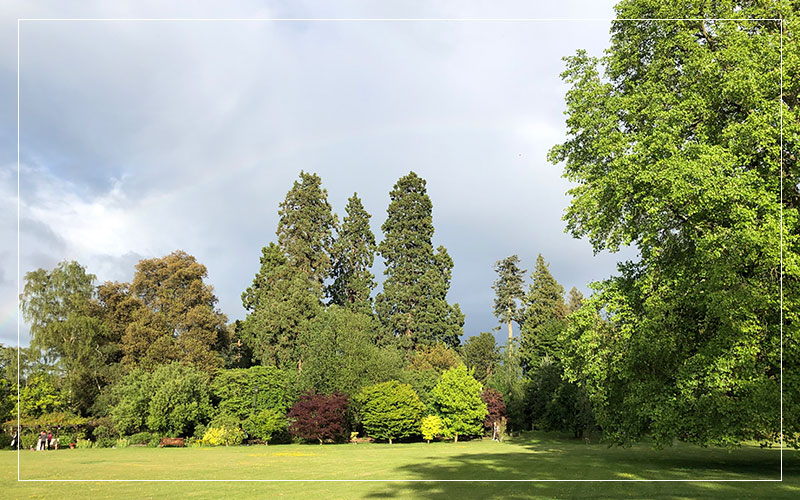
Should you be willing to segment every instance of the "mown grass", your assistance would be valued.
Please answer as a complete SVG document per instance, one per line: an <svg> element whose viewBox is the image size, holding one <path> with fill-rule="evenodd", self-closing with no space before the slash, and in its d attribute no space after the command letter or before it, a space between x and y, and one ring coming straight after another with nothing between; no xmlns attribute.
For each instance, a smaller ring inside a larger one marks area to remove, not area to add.
<svg viewBox="0 0 800 500"><path fill-rule="evenodd" d="M89 481L72 483L17 481L17 454L12 451L0 453L2 498L169 498L173 497L208 498L276 497L281 498L417 498L434 500L456 498L657 498L669 499L720 498L800 498L800 457L796 451L784 451L784 482L714 482L709 480L780 479L780 451L753 446L727 450L681 445L657 452L645 444L627 448L617 448L540 433L533 433L502 443L488 441L382 444L300 445L167 449L138 448L65 450L46 452L22 451L19 456L21 479L80 479ZM443 480L659 479L703 479L707 482L433 482ZM237 479L348 480L340 482L96 482L102 479L141 479L182 480ZM365 480L393 480L392 482L355 482Z"/></svg>

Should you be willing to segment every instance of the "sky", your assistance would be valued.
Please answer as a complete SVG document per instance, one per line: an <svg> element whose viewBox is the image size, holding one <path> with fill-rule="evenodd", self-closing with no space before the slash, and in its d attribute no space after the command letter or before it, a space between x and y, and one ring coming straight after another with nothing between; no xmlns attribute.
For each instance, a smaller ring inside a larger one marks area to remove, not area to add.
<svg viewBox="0 0 800 500"><path fill-rule="evenodd" d="M608 44L613 2L568 1L548 6L532 2L285 1L267 2L9 2L0 6L0 232L0 343L17 345L17 296L26 272L74 259L103 281L130 281L138 260L163 256L181 248L206 265L222 311L232 320L245 318L240 296L259 268L260 249L275 239L278 206L301 170L318 173L341 220L348 196L359 193L379 241L393 183L412 170L424 178L433 203L434 245L445 245L455 263L448 300L459 303L466 316L465 336L491 330L499 324L492 313L494 262L516 253L530 273L540 252L565 290L575 286L588 295L588 284L616 273L616 262L636 256L632 250L594 255L590 243L564 233L570 183L561 177L562 166L547 163L547 150L565 139L563 58L581 48L599 56ZM598 21L84 21L21 20L17 18L272 18L462 19L467 18L602 19ZM19 164L17 160L17 75L19 79ZM20 322L20 344L29 343L27 324ZM381 283L383 267L379 256L373 271ZM17 34L19 38L19 75L17 71Z"/></svg>

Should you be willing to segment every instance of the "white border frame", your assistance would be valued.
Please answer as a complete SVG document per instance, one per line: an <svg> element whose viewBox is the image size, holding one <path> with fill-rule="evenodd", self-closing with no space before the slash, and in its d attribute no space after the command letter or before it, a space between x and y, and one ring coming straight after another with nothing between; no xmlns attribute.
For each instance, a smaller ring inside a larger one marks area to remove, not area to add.
<svg viewBox="0 0 800 500"><path fill-rule="evenodd" d="M783 209L783 106L781 98L783 94L783 41L785 22L782 18L603 18L580 19L568 18L17 18L17 233L17 330L18 370L17 433L20 427L19 399L20 395L20 356L21 352L20 331L21 322L20 303L20 104L20 22L126 22L330 22L604 22L645 21L780 21L780 92L779 96L780 142L780 157L779 161L780 183L780 311L780 479L496 479L492 480L470 479L269 479L20 479L20 453L19 438L17 445L17 482L782 482L784 441L783 420Z"/></svg>

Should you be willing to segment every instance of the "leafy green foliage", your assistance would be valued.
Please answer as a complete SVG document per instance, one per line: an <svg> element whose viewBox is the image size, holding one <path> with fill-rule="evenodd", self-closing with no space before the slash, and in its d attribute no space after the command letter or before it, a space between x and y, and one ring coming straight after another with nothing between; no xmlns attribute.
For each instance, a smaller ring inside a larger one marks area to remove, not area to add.
<svg viewBox="0 0 800 500"><path fill-rule="evenodd" d="M174 363L159 367L150 378L150 384L153 391L148 407L148 413L146 421L148 428L153 432L160 432L173 436L180 436L191 435L195 426L206 420L212 412L209 395L208 376L198 369Z"/></svg>
<svg viewBox="0 0 800 500"><path fill-rule="evenodd" d="M477 336L470 337L464 345L462 350L465 363L467 367L474 372L474 376L479 382L484 383L495 371L500 358L494 335L489 332L482 332Z"/></svg>
<svg viewBox="0 0 800 500"><path fill-rule="evenodd" d="M51 272L41 269L26 273L24 290L20 297L23 317L30 324L31 346L55 359L64 373L64 385L71 401L79 412L86 413L103 387L111 381L114 366L120 358L119 338L103 320L93 284L96 277L75 261L59 263Z"/></svg>
<svg viewBox="0 0 800 500"><path fill-rule="evenodd" d="M286 431L288 424L285 415L281 412L270 408L261 410L255 413L243 422L243 428L249 435L268 442L277 434Z"/></svg>
<svg viewBox="0 0 800 500"><path fill-rule="evenodd" d="M798 31L797 7L789 2L728 2L688 5L647 0L625 0L616 7L619 18L683 18L760 19L782 17L784 21L634 21L613 23L611 48L600 60L580 51L566 62L568 140L552 149L550 160L565 163L565 177L578 185L569 191L573 199L565 217L569 231L576 237L587 236L597 251L633 244L641 258L620 266L620 275L598 284L598 296L576 313L565 336L567 374L587 389L606 437L616 443L629 444L650 432L659 447L680 439L702 444L732 444L751 439L779 438L781 387L781 314L783 309L784 430L786 439L795 444L800 428L800 391L798 337L800 172L796 153L800 127L797 114L798 90L798 51L789 50L780 62L781 27L788 41ZM781 93L781 70L787 76ZM601 310L609 322L597 319Z"/></svg>
<svg viewBox="0 0 800 500"><path fill-rule="evenodd" d="M358 412L363 426L368 435L380 439L387 439L391 445L393 439L407 437L419 433L419 423L425 408L412 386L393 380L362 388L356 398L359 407Z"/></svg>
<svg viewBox="0 0 800 500"><path fill-rule="evenodd" d="M203 280L207 277L207 269L192 256L182 251L176 251L162 258L146 259L138 262L129 293L141 303L140 307L131 307L131 323L126 327L122 342L125 355L122 361L130 366L139 366L151 370L162 364L178 361L195 366L209 373L220 367L223 361L216 350L227 343L226 316L214 308L217 300L210 285L205 284Z"/></svg>
<svg viewBox="0 0 800 500"><path fill-rule="evenodd" d="M421 420L420 431L423 437L428 443L441 434L443 423L441 419L438 415L427 415Z"/></svg>
<svg viewBox="0 0 800 500"><path fill-rule="evenodd" d="M245 369L228 369L217 372L211 384L211 391L220 412L231 415L243 420L253 413L269 409L273 409L281 413L285 413L291 405L294 399L294 393L289 374L272 366L258 366Z"/></svg>
<svg viewBox="0 0 800 500"><path fill-rule="evenodd" d="M434 230L432 220L432 202L426 193L426 181L412 172L398 180L390 194L390 202L387 212L387 218L382 227L385 236L378 249L385 263L383 290L376 298L376 310L385 330L389 340L394 340L403 348L411 350L420 345L429 345L441 342L453 347L458 346L464 320L458 304L450 305L446 299L450 284L453 262L445 248L441 246L434 252L432 241Z"/></svg>
<svg viewBox="0 0 800 500"><path fill-rule="evenodd" d="M444 435L454 436L456 442L459 435L474 436L481 435L483 427L483 421L487 413L487 407L481 398L482 386L469 372L464 365L460 365L443 373L441 379L432 392L434 405L444 424Z"/></svg>
<svg viewBox="0 0 800 500"><path fill-rule="evenodd" d="M586 392L575 384L563 379L564 370L558 360L543 359L541 364L529 373L529 380L526 405L532 423L535 428L550 431L572 432L575 437L581 437L595 428L595 422L591 405Z"/></svg>
<svg viewBox="0 0 800 500"><path fill-rule="evenodd" d="M151 374L139 369L134 370L117 384L114 389L114 397L115 403L111 411L111 417L115 430L121 434L130 434L146 430L164 435L177 436L191 435L195 426L207 420L212 412L209 395L208 376L197 368L174 363L160 366Z"/></svg>
<svg viewBox="0 0 800 500"><path fill-rule="evenodd" d="M302 371L299 375L299 383L302 388L313 389L325 393L342 392L349 395L355 395L362 386L387 381L397 377L402 367L402 358L393 346L378 347L375 343L376 331L380 328L373 315L334 305L329 307L309 323L308 334L301 339L303 350L303 362Z"/></svg>
<svg viewBox="0 0 800 500"><path fill-rule="evenodd" d="M21 417L38 417L44 414L60 411L65 408L67 402L65 396L61 391L57 389L53 383L53 377L43 374L37 374L30 377L20 391L19 398L19 412ZM16 410L12 413L16 415Z"/></svg>
<svg viewBox="0 0 800 500"><path fill-rule="evenodd" d="M201 441L203 445L214 446L230 446L240 444L244 438L244 431L237 426L233 427L212 427L207 430L206 431Z"/></svg>
<svg viewBox="0 0 800 500"><path fill-rule="evenodd" d="M346 212L341 229L332 248L333 267L332 272L333 281L328 290L332 304L349 307L357 311L367 314L372 314L372 300L370 295L376 284L370 270L374 262L376 247L375 238L369 226L370 215L364 208L356 193L348 201Z"/></svg>

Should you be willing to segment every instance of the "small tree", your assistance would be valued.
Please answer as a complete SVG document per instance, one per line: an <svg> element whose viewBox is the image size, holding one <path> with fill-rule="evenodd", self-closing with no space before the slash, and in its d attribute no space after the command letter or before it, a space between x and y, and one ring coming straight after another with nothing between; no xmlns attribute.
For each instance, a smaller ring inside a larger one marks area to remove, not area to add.
<svg viewBox="0 0 800 500"><path fill-rule="evenodd" d="M348 398L345 394L336 393L329 395L323 395L310 391L303 395L291 409L287 416L290 422L289 430L292 435L309 440L317 439L321 445L325 439L334 439L342 435L345 431L346 424L345 420L348 403Z"/></svg>
<svg viewBox="0 0 800 500"><path fill-rule="evenodd" d="M359 412L365 429L368 435L381 439L388 439L390 445L393 439L406 437L418 433L418 424L425 408L412 386L393 380L362 388L356 399L360 406Z"/></svg>
<svg viewBox="0 0 800 500"><path fill-rule="evenodd" d="M441 434L442 426L442 419L437 415L428 415L422 419L421 426L421 432L423 437L428 443L437 436Z"/></svg>
<svg viewBox="0 0 800 500"><path fill-rule="evenodd" d="M456 443L459 435L480 435L483 427L483 422L487 412L487 407L480 397L482 386L471 374L464 365L460 365L443 373L442 377L432 392L434 406L443 419L445 434L453 436Z"/></svg>
<svg viewBox="0 0 800 500"><path fill-rule="evenodd" d="M273 409L265 409L256 413L243 422L243 426L245 431L252 436L263 440L268 444L274 435L284 431L287 427L286 417L280 412Z"/></svg>
<svg viewBox="0 0 800 500"><path fill-rule="evenodd" d="M486 388L481 394L481 398L487 406L487 413L483 424L485 429L492 429L492 438L497 439L498 430L501 420L507 421L507 410L502 393L495 389L491 388Z"/></svg>

